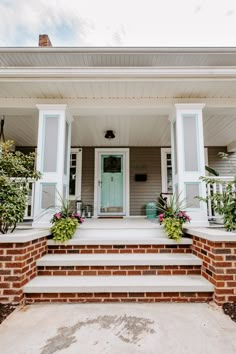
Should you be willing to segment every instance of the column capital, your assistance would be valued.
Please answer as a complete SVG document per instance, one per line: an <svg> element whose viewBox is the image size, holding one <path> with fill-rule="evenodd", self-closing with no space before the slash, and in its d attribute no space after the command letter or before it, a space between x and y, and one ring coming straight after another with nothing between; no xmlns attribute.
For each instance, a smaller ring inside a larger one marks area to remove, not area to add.
<svg viewBox="0 0 236 354"><path fill-rule="evenodd" d="M188 103L184 104L180 103L182 104L175 104L176 111L177 110L203 110L204 106L205 108L205 103Z"/></svg>
<svg viewBox="0 0 236 354"><path fill-rule="evenodd" d="M65 111L67 109L67 105L65 104L36 104L36 106L38 109L39 110L61 110Z"/></svg>

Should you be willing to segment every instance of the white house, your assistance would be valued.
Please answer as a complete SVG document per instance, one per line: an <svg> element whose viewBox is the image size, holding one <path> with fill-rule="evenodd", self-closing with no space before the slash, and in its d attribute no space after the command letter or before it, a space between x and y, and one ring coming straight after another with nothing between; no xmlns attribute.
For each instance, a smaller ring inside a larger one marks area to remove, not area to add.
<svg viewBox="0 0 236 354"><path fill-rule="evenodd" d="M229 152L232 162L236 160L236 79L236 48L52 48L46 35L40 39L40 46L35 48L0 48L0 117L5 115L5 138L14 140L17 148L25 152L37 149L37 167L43 174L42 179L35 184L33 201L34 225L49 226L50 215L44 212L49 206L58 205L58 193L65 198L69 196L71 200L82 200L84 204L93 205L93 216L144 216L146 202L156 201L161 192L179 194L190 206L188 210L194 225L204 226L208 223L207 206L194 197L205 196L206 188L199 177L205 175L205 164L217 169L223 176L232 174L230 168L216 156L219 151Z"/></svg>

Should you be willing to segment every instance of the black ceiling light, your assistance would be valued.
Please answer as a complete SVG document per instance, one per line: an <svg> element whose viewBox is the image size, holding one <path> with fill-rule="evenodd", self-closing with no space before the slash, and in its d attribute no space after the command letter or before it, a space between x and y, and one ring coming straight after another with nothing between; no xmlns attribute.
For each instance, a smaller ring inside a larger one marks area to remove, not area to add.
<svg viewBox="0 0 236 354"><path fill-rule="evenodd" d="M107 130L105 134L105 138L108 139L114 139L115 138L115 134L114 134L113 130Z"/></svg>

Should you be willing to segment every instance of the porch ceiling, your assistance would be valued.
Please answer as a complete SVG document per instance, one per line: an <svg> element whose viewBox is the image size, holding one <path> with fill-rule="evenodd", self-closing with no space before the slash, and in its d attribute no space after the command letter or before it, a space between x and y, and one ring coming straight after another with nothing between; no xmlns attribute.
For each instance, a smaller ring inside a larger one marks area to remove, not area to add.
<svg viewBox="0 0 236 354"><path fill-rule="evenodd" d="M159 112L155 114L129 114L113 114L107 111L105 114L89 115L82 115L74 114L74 120L72 124L72 146L166 146L170 146L170 127L167 114L163 112ZM205 146L225 146L236 140L236 109L228 108L221 109L205 108L203 120L204 126L204 136ZM18 111L18 114L11 110L6 111L5 134L6 138L15 140L16 144L20 146L37 146L38 114L36 109L33 110L28 110ZM115 132L116 138L110 141L104 138L105 131L111 129ZM0 115L2 114L0 109Z"/></svg>

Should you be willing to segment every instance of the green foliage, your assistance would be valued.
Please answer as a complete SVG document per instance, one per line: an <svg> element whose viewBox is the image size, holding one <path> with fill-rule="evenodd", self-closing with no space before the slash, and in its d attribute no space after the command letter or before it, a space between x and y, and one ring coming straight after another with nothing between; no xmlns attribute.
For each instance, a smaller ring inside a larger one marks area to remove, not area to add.
<svg viewBox="0 0 236 354"><path fill-rule="evenodd" d="M177 241L179 241L183 235L182 227L183 223L180 219L175 218L171 217L165 217L162 222L164 226L165 231L168 237L168 238L173 239Z"/></svg>
<svg viewBox="0 0 236 354"><path fill-rule="evenodd" d="M27 188L21 183L11 181L10 179L0 175L0 232L4 234L8 232L11 227L13 232L16 226L16 223L20 222L23 220L26 202L27 192Z"/></svg>
<svg viewBox="0 0 236 354"><path fill-rule="evenodd" d="M167 217L168 216L172 217L184 209L185 209L188 207L184 201L180 199L180 194L178 195L172 194L174 195L170 195L168 198L164 198L161 196L159 197L157 205L157 209Z"/></svg>
<svg viewBox="0 0 236 354"><path fill-rule="evenodd" d="M55 222L51 228L52 236L53 234L53 239L57 241L64 242L70 239L71 239L75 232L78 224L78 220L76 218L66 217L67 218L62 218Z"/></svg>
<svg viewBox="0 0 236 354"><path fill-rule="evenodd" d="M217 155L228 164L231 168L230 173L234 173L234 177L233 181L225 181L220 179L213 179L210 177L202 177L201 179L208 185L213 185L216 183L222 186L222 193L218 192L214 193L213 192L205 198L199 198L199 199L208 203L210 201L211 205L213 205L214 209L218 214L223 216L224 223L224 227L225 227L227 231L231 231L236 230L236 176L236 171L235 167L229 159L229 154L221 152Z"/></svg>
<svg viewBox="0 0 236 354"><path fill-rule="evenodd" d="M163 212L159 216L159 220L161 224L163 224L165 232L169 238L179 241L183 234L182 227L185 222L190 222L190 218L183 209L184 207L184 201L180 199L180 195L176 196L172 195L168 198L162 199L160 203L160 199L159 197L158 209Z"/></svg>
<svg viewBox="0 0 236 354"><path fill-rule="evenodd" d="M8 141L5 143L0 143L1 154L0 159L0 176L13 177L22 178L24 181L31 178L36 180L40 178L40 173L34 168L35 164L35 153L30 153L28 156L18 151L14 152L11 151L11 148L14 143L13 141Z"/></svg>
<svg viewBox="0 0 236 354"><path fill-rule="evenodd" d="M28 186L27 182L29 178L37 179L40 178L40 173L34 169L35 159L35 154L25 155L20 152L13 153L10 149L13 144L12 140L5 143L1 143L0 146L0 231L3 235L8 232L8 230L14 231L16 224L23 221L26 202L28 191Z"/></svg>
<svg viewBox="0 0 236 354"><path fill-rule="evenodd" d="M217 172L215 169L214 169L208 166L205 166L205 170L211 174L215 176L219 176L218 170Z"/></svg>
<svg viewBox="0 0 236 354"><path fill-rule="evenodd" d="M233 181L225 181L218 179L217 181L208 177L203 177L202 180L208 184L212 185L216 182L222 186L223 191L222 193L216 192L218 193L213 193L206 198L200 199L206 202L211 201L212 205L214 205L214 209L218 214L223 216L224 223L224 227L225 227L227 231L231 231L236 230L236 176Z"/></svg>

